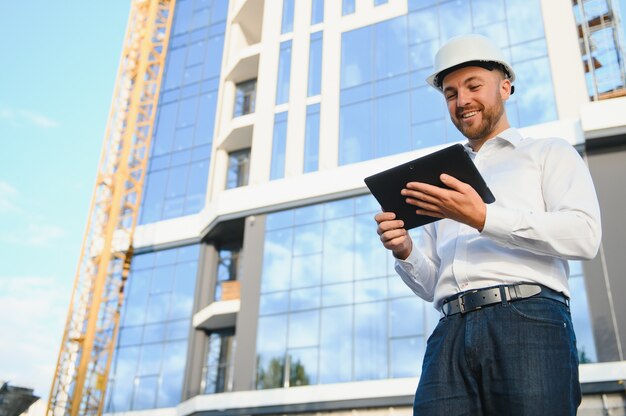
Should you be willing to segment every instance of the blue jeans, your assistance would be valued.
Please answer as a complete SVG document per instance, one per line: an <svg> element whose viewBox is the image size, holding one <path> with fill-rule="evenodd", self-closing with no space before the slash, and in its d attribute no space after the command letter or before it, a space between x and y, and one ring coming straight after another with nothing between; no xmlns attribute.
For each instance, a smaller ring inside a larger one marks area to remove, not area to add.
<svg viewBox="0 0 626 416"><path fill-rule="evenodd" d="M471 312L442 318L428 341L420 381L415 395L414 416L505 415L510 416L521 415L544 416L575 415L581 400L581 395L578 374L578 358L575 336L568 307L560 302L548 299L535 298L522 300L503 305L499 304Z"/></svg>

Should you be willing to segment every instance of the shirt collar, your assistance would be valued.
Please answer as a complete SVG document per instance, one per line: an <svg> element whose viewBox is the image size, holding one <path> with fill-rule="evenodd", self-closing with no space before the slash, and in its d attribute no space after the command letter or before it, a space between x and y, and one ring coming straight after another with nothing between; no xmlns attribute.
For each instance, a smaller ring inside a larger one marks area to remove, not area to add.
<svg viewBox="0 0 626 416"><path fill-rule="evenodd" d="M523 138L519 132L516 128L511 127L499 133L496 137L487 141L483 146L484 146L492 140L496 139L500 139L510 143L513 147L517 147ZM464 145L467 151L473 152L473 151L468 141Z"/></svg>

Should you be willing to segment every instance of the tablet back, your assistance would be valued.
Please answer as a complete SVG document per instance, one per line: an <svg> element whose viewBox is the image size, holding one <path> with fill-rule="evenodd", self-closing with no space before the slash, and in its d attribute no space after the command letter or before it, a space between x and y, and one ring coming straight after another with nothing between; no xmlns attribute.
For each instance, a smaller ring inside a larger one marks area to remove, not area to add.
<svg viewBox="0 0 626 416"><path fill-rule="evenodd" d="M364 181L381 206L383 211L396 213L396 218L404 220L406 230L439 220L439 218L415 214L416 207L405 202L405 197L400 194L401 190L406 187L407 182L422 182L446 188L439 178L442 173L448 174L472 186L486 203L493 203L495 199L473 162L461 144L456 144L438 151L365 178Z"/></svg>

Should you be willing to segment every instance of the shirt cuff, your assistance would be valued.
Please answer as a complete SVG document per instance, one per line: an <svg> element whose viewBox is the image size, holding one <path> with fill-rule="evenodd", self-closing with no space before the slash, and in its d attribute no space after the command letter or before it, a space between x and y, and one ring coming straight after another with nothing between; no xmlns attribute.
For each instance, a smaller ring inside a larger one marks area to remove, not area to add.
<svg viewBox="0 0 626 416"><path fill-rule="evenodd" d="M412 273L419 268L422 260L419 250L417 250L413 247L408 257L404 260L396 258L396 265L398 266L407 272Z"/></svg>
<svg viewBox="0 0 626 416"><path fill-rule="evenodd" d="M488 204L487 209L485 223L481 235L485 236L497 241L504 243L508 242L512 234L516 220L516 211L492 204Z"/></svg>

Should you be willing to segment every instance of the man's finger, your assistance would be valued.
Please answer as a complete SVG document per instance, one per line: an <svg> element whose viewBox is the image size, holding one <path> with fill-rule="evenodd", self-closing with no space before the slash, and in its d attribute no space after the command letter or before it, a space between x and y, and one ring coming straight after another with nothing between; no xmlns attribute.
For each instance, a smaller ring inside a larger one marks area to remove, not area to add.
<svg viewBox="0 0 626 416"><path fill-rule="evenodd" d="M462 192L466 190L466 189L469 185L459 180L452 176L445 174L441 174L440 176L440 180L447 186L457 191Z"/></svg>

